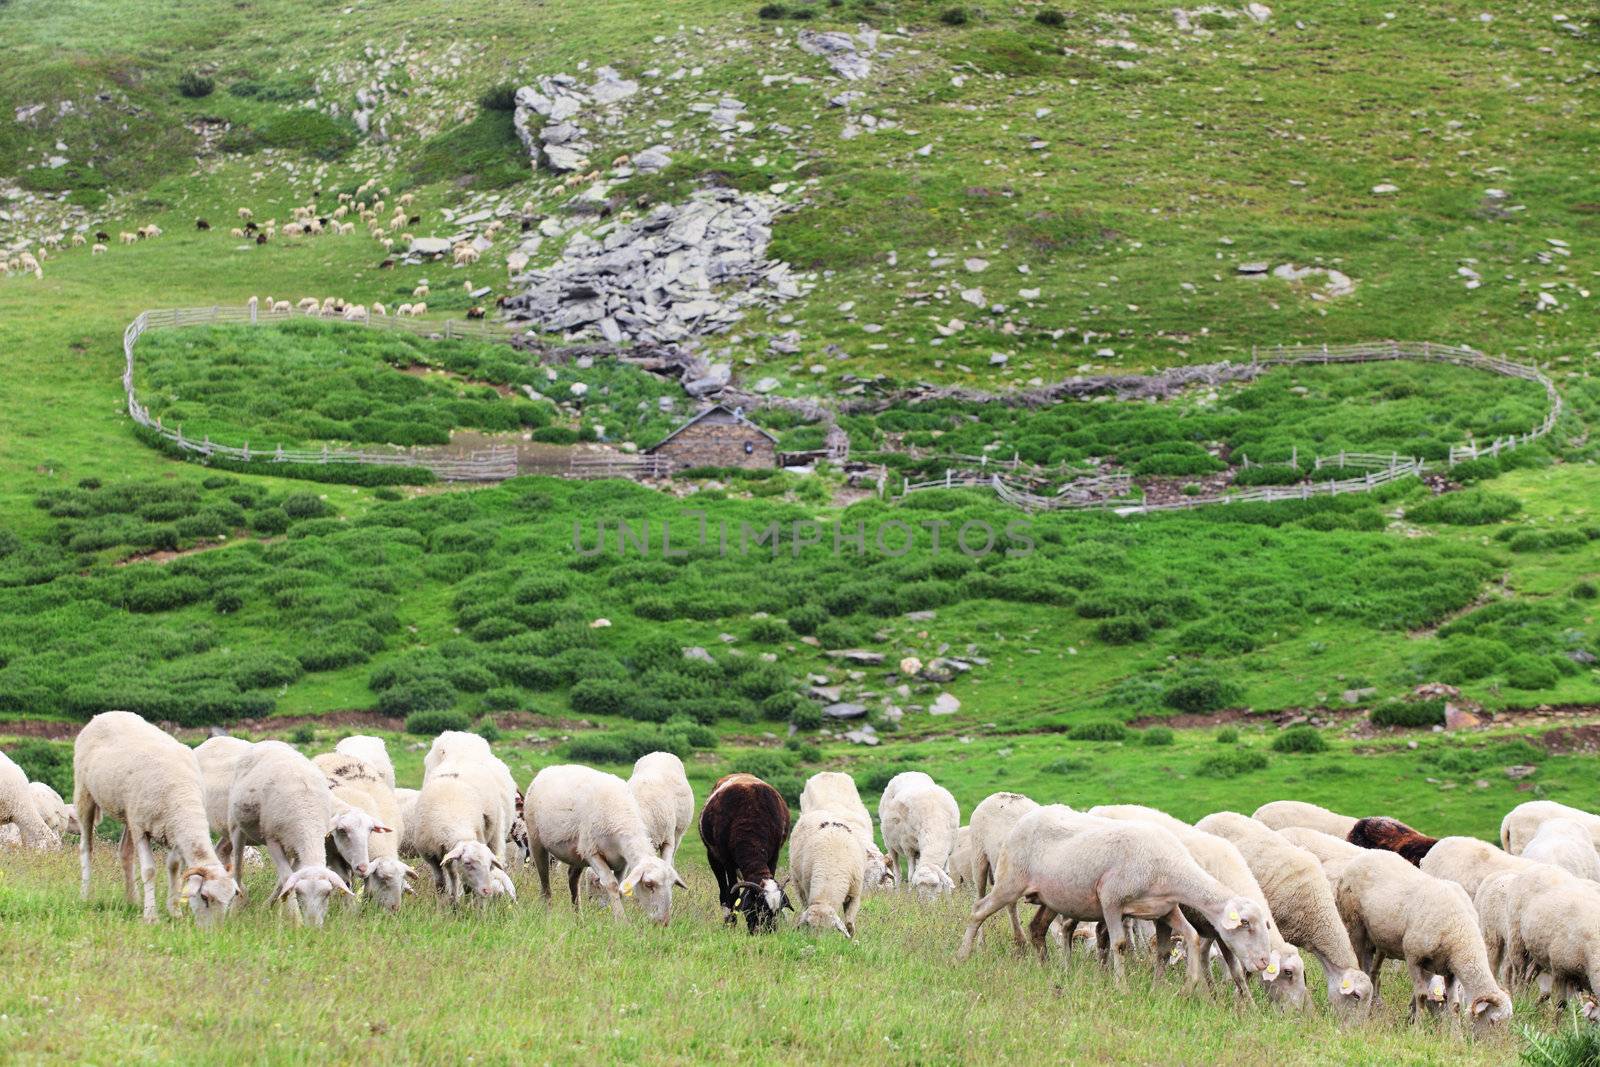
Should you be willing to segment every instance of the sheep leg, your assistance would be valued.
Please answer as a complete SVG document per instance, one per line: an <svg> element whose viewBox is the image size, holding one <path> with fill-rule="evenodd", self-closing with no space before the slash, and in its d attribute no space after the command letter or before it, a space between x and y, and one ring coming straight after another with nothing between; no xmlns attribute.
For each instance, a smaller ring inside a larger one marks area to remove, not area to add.
<svg viewBox="0 0 1600 1067"><path fill-rule="evenodd" d="M124 874L125 888L125 897L128 903L138 905L139 897L137 886L135 845L131 834L125 826L118 843L118 851Z"/></svg>
<svg viewBox="0 0 1600 1067"><path fill-rule="evenodd" d="M626 917L622 903L619 884L609 865L598 855L592 855L587 861L597 880L605 892L614 918L619 921L624 921ZM576 887L576 876L572 884ZM574 868L575 876L578 868Z"/></svg>
<svg viewBox="0 0 1600 1067"><path fill-rule="evenodd" d="M1171 932L1183 940L1186 951L1186 979L1184 989L1185 994L1192 994L1198 987L1201 977L1202 962L1204 955L1201 950L1199 935L1183 914L1180 906L1175 905L1163 920Z"/></svg>
<svg viewBox="0 0 1600 1067"><path fill-rule="evenodd" d="M181 890L179 876L182 867L180 857L174 849L168 853L167 862L167 881L168 885L166 905L169 914L178 917L182 915L182 904L180 900Z"/></svg>
<svg viewBox="0 0 1600 1067"><path fill-rule="evenodd" d="M293 868L279 843L268 840L266 846L277 873L273 896L274 900L282 890L293 872ZM285 902L290 916L297 925L301 924L302 918L296 894L290 893ZM235 832L235 853L242 856L242 832Z"/></svg>
<svg viewBox="0 0 1600 1067"><path fill-rule="evenodd" d="M733 899L730 880L721 861L708 849L708 863L718 884L718 890L719 902L725 911L724 922L729 924L736 923L736 916L733 910Z"/></svg>
<svg viewBox="0 0 1600 1067"><path fill-rule="evenodd" d="M584 867L576 865L569 866L568 873L569 888L572 905L576 911L579 907L579 885Z"/></svg>
<svg viewBox="0 0 1600 1067"><path fill-rule="evenodd" d="M1423 1010L1430 1005L1429 996L1430 977L1429 973L1417 964L1408 962L1408 968L1412 981L1412 990L1410 1014L1410 1022L1414 1024L1419 1021Z"/></svg>
<svg viewBox="0 0 1600 1067"><path fill-rule="evenodd" d="M1107 937L1115 984L1120 991L1127 991L1127 985L1123 955L1127 949L1127 938L1122 923L1122 903L1120 899L1115 899L1102 891L1101 900L1103 923Z"/></svg>
<svg viewBox="0 0 1600 1067"><path fill-rule="evenodd" d="M1153 970L1155 979L1160 982L1170 965L1170 959L1174 942L1171 929L1164 921L1158 920L1155 924L1156 929L1155 944L1155 954L1153 962Z"/></svg>
<svg viewBox="0 0 1600 1067"><path fill-rule="evenodd" d="M140 864L140 872L143 889L143 914L146 922L154 923L158 917L156 902L156 887L155 882L157 867L149 838L141 833L134 836ZM131 828L128 832L132 834Z"/></svg>
<svg viewBox="0 0 1600 1067"><path fill-rule="evenodd" d="M537 837L530 834L529 847L531 860L539 877L541 895L547 906L551 900L549 869L550 859L549 854Z"/></svg>
<svg viewBox="0 0 1600 1067"><path fill-rule="evenodd" d="M1029 924L1029 940L1041 963L1047 962L1048 957L1048 930L1056 914L1047 905L1040 905ZM1070 950L1065 964L1070 966Z"/></svg>
<svg viewBox="0 0 1600 1067"><path fill-rule="evenodd" d="M1019 898L1021 894L1014 896L1002 892L1001 887L997 886L989 894L979 899L969 917L965 933L957 955L958 960L966 960L970 955L982 924L994 913Z"/></svg>
<svg viewBox="0 0 1600 1067"><path fill-rule="evenodd" d="M95 804L85 791L80 789L76 795L77 809L82 830L79 843L80 873L80 897L84 902L89 899L90 887L91 852L97 815Z"/></svg>

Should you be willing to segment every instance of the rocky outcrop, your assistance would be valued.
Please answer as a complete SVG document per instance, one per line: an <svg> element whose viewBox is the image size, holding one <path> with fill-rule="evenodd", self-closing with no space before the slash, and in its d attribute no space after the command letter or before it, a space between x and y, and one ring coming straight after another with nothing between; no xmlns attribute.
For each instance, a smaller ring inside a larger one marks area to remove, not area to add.
<svg viewBox="0 0 1600 1067"><path fill-rule="evenodd" d="M585 88L572 75L560 74L539 77L532 85L519 88L515 94L514 127L522 143L536 163L556 172L580 171L589 165L589 155L596 148L588 139L588 129L581 122L585 112L614 105L638 93L639 83L624 78L611 67L599 67L593 84Z"/></svg>

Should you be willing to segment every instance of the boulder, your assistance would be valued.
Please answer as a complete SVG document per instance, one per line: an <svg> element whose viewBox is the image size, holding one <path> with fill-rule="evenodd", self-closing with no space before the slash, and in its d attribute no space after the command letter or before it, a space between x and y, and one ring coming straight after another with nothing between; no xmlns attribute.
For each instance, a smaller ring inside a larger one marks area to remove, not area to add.
<svg viewBox="0 0 1600 1067"><path fill-rule="evenodd" d="M824 717L837 720L851 720L865 717L867 713L866 707L862 704L850 702L837 702L828 705L823 708L821 713Z"/></svg>

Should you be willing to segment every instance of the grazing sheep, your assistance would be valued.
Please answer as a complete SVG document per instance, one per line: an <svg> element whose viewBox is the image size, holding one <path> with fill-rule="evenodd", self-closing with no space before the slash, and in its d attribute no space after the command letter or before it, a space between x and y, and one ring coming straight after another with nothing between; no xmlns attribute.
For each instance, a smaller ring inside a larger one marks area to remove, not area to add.
<svg viewBox="0 0 1600 1067"><path fill-rule="evenodd" d="M81 233L73 233L71 239L71 245L74 247L82 247L88 243L86 236Z"/></svg>
<svg viewBox="0 0 1600 1067"><path fill-rule="evenodd" d="M1041 945L1044 930L1037 919L1057 914L1075 922L1100 922L1107 936L1113 970L1118 986L1125 988L1123 956L1128 944L1123 921L1128 918L1158 920L1183 939L1188 950L1188 993L1198 985L1202 955L1198 935L1185 916L1184 907L1204 916L1237 958L1252 970L1265 970L1270 964L1270 938L1265 910L1254 900L1232 894L1198 865L1171 832L1148 822L1107 820L1080 814L1060 805L1047 805L1025 815L1005 841L996 866L994 888L977 902L970 916L957 958L968 958L982 923L1000 908L1024 899L1044 905L1033 926Z"/></svg>
<svg viewBox="0 0 1600 1067"><path fill-rule="evenodd" d="M1317 957L1323 969L1330 1006L1348 1017L1364 1015L1372 1005L1372 979L1360 968L1347 931L1337 909L1332 887L1315 855L1286 841L1283 837L1256 820L1233 812L1219 812L1198 821L1196 829L1228 840L1239 850L1261 888L1271 913L1285 940Z"/></svg>
<svg viewBox="0 0 1600 1067"><path fill-rule="evenodd" d="M91 255L99 255L104 254L108 251L108 247L102 243L96 243L91 246Z"/></svg>
<svg viewBox="0 0 1600 1067"><path fill-rule="evenodd" d="M1549 975L1551 1000L1562 1010L1577 990L1594 996L1600 989L1600 888L1586 880L1575 878L1557 869L1536 867L1519 872L1504 872L1485 879L1477 896L1492 959L1498 941L1503 940L1500 974L1503 983L1527 966ZM1584 1002L1583 1013L1589 1021L1600 1021L1600 1007L1591 1000Z"/></svg>
<svg viewBox="0 0 1600 1067"><path fill-rule="evenodd" d="M1255 901L1264 913L1271 949L1265 969L1244 967L1230 952L1224 940L1218 937L1203 914L1191 913L1186 918L1204 940L1216 941L1239 996L1248 997L1248 970L1260 970L1262 981L1272 999L1291 1008L1305 1004L1304 967L1297 951L1282 936L1264 893L1243 855L1229 840L1199 830L1160 810L1136 805L1110 805L1089 809L1090 816L1151 823L1163 827L1175 836L1201 868L1236 895ZM1164 967L1164 935L1158 926L1157 972Z"/></svg>
<svg viewBox="0 0 1600 1067"><path fill-rule="evenodd" d="M0 826L16 825L22 839L30 848L43 850L61 847L60 837L47 823L38 809L25 772L4 753L0 751Z"/></svg>
<svg viewBox="0 0 1600 1067"><path fill-rule="evenodd" d="M139 234L126 231L121 231L119 235L120 244L129 245L137 243Z"/></svg>
<svg viewBox="0 0 1600 1067"><path fill-rule="evenodd" d="M795 824L790 840L789 869L803 909L796 919L796 925L816 932L835 928L849 938L855 938L856 919L864 889L865 857L853 826L843 818L824 810L804 811Z"/></svg>
<svg viewBox="0 0 1600 1067"><path fill-rule="evenodd" d="M115 711L98 714L80 732L74 744L74 806L80 822L81 897L88 900L93 830L102 815L120 820L125 827L120 848L128 898L134 900L134 861L137 854L143 889L145 921L156 921L154 843L168 847L168 911L174 915L187 902L198 924L205 927L221 920L238 892L238 885L216 856L207 829L200 769L191 749L133 713Z"/></svg>
<svg viewBox="0 0 1600 1067"><path fill-rule="evenodd" d="M970 884L976 885L973 875L973 847L971 826L964 826L958 831L955 847L952 852L949 872L958 889Z"/></svg>
<svg viewBox="0 0 1600 1067"><path fill-rule="evenodd" d="M386 306L380 302L374 302L372 309L373 314L380 316L387 316L388 312Z"/></svg>
<svg viewBox="0 0 1600 1067"><path fill-rule="evenodd" d="M420 853L416 847L414 830L416 806L421 790L398 787L393 791L399 808L399 816L402 826L398 842L400 854L406 856L419 857Z"/></svg>
<svg viewBox="0 0 1600 1067"><path fill-rule="evenodd" d="M196 218L195 223L196 229L200 231L208 231L211 227L209 222L203 218Z"/></svg>
<svg viewBox="0 0 1600 1067"><path fill-rule="evenodd" d="M1349 832L1346 838L1350 843L1362 848L1387 850L1400 855L1415 866L1420 866L1421 861L1436 843L1437 839L1429 837L1394 819L1385 817L1369 817L1358 820Z"/></svg>
<svg viewBox="0 0 1600 1067"><path fill-rule="evenodd" d="M358 757L377 769L383 782L392 790L396 788L395 772L384 741L379 737L367 735L354 735L341 739L335 746L335 752ZM381 304L374 307L381 308Z"/></svg>
<svg viewBox="0 0 1600 1067"><path fill-rule="evenodd" d="M984 799L973 809L969 821L971 852L969 872L979 898L987 893L1001 849L1010 833L1023 816L1038 808L1038 804L1026 796L1010 792L998 792ZM1020 947L1027 945L1014 902L1007 907L1016 944Z"/></svg>
<svg viewBox="0 0 1600 1067"><path fill-rule="evenodd" d="M435 776L471 770L475 775L482 774L486 790L495 802L491 823L486 829L487 841L503 866L507 857L505 845L509 838L509 829L517 814L519 792L507 765L493 754L488 742L479 735L462 731L445 731L436 737L424 761L424 783Z"/></svg>
<svg viewBox="0 0 1600 1067"><path fill-rule="evenodd" d="M404 838L429 867L437 890L454 903L459 902L464 892L480 903L499 892L492 871L505 866L493 846L499 839L497 827L501 811L498 785L481 765L463 767L427 777L410 811L401 806Z"/></svg>
<svg viewBox="0 0 1600 1067"><path fill-rule="evenodd" d="M1442 982L1458 981L1475 1027L1504 1023L1512 1014L1511 998L1495 980L1474 906L1461 886L1426 875L1396 853L1378 849L1365 849L1338 866L1334 896L1359 960L1372 978L1376 996L1382 956L1405 960L1412 977L1411 1015L1415 1022L1425 1007L1438 1007L1444 1001Z"/></svg>
<svg viewBox="0 0 1600 1067"><path fill-rule="evenodd" d="M324 774L307 758L286 743L263 740L238 756L229 797L229 833L233 856L242 856L245 844L264 845L276 868L278 881L272 898L274 902L288 901L291 917L320 926L325 919L329 897L335 892L354 895L344 880L324 863L330 833L351 867L364 874L367 866L367 836L375 822L363 813L340 811L336 817L336 803Z"/></svg>
<svg viewBox="0 0 1600 1067"><path fill-rule="evenodd" d="M74 808L69 804L47 783L39 781L28 782L29 793L41 818L49 829L58 836L63 836L69 833L75 835L81 834L81 829Z"/></svg>
<svg viewBox="0 0 1600 1067"><path fill-rule="evenodd" d="M1305 827L1342 839L1346 838L1357 821L1355 818L1336 813L1316 805L1298 801L1286 800L1266 803L1257 809L1251 816L1271 829L1280 830L1289 827Z"/></svg>
<svg viewBox="0 0 1600 1067"><path fill-rule="evenodd" d="M427 305L423 302L419 302L410 306L410 315L413 317L420 317L427 311Z"/></svg>
<svg viewBox="0 0 1600 1067"><path fill-rule="evenodd" d="M276 313L287 313L294 310L288 300L281 300L275 302L272 306L272 311Z"/></svg>
<svg viewBox="0 0 1600 1067"><path fill-rule="evenodd" d="M1521 855L1542 823L1553 818L1572 819L1587 829L1597 849L1600 849L1600 817L1587 811L1551 801L1530 801L1519 805L1506 815L1501 824L1501 844L1506 851L1514 855Z"/></svg>
<svg viewBox="0 0 1600 1067"><path fill-rule="evenodd" d="M1600 856L1596 852L1595 844L1586 827L1576 820L1568 818L1552 818L1541 823L1522 851L1521 857L1530 861L1550 864L1564 870L1578 878L1600 883Z"/></svg>
<svg viewBox="0 0 1600 1067"><path fill-rule="evenodd" d="M593 873L609 902L614 918L625 919L621 898L631 896L651 919L665 926L670 920L672 886L688 888L671 864L656 854L645 820L628 784L618 777L578 765L560 765L541 769L528 788L524 807L531 854L545 901L550 901L549 862L552 857L568 865L570 890L574 907L578 905L578 882L585 868Z"/></svg>
<svg viewBox="0 0 1600 1067"><path fill-rule="evenodd" d="M875 843L871 815L860 798L855 782L847 773L824 771L813 775L808 779L800 797L800 808L802 813L814 810L826 810L850 824L862 846L866 863L866 884L868 888L893 888L897 881L887 858Z"/></svg>
<svg viewBox="0 0 1600 1067"><path fill-rule="evenodd" d="M655 853L669 865L673 864L675 854L693 818L694 796L680 758L668 752L653 752L638 758L627 784L640 810Z"/></svg>
<svg viewBox="0 0 1600 1067"><path fill-rule="evenodd" d="M1470 897L1475 897L1482 882L1492 875L1508 872L1518 872L1534 868L1532 862L1510 854L1490 843L1471 837L1452 836L1440 839L1428 852L1419 866L1422 871L1434 877L1460 884Z"/></svg>
<svg viewBox="0 0 1600 1067"><path fill-rule="evenodd" d="M397 911L405 893L413 891L410 882L417 872L397 858L404 829L400 806L393 792L384 781L380 770L360 757L336 751L315 757L313 761L329 780L335 799L370 816L375 822L368 843L368 866L363 876L366 887L381 906L391 911ZM351 873L336 846L328 850L328 865L349 882Z"/></svg>
<svg viewBox="0 0 1600 1067"><path fill-rule="evenodd" d="M159 226L151 224L137 229L137 236L141 239L160 237L164 231Z"/></svg>
<svg viewBox="0 0 1600 1067"><path fill-rule="evenodd" d="M415 287L412 294L415 297L420 298L428 296L430 292L428 285L424 282Z"/></svg>
<svg viewBox="0 0 1600 1067"><path fill-rule="evenodd" d="M237 211L238 218L244 221L249 221L253 219L253 211L247 207L239 207Z"/></svg>
<svg viewBox="0 0 1600 1067"><path fill-rule="evenodd" d="M409 303L405 303L398 306L395 312L396 317L402 317L409 316L412 311L413 305Z"/></svg>
<svg viewBox="0 0 1600 1067"><path fill-rule="evenodd" d="M217 852L222 861L237 875L240 869L234 864L231 849L229 812L231 792L235 778L238 759L253 747L251 742L230 736L218 736L209 738L195 749L194 753L201 772L204 805L209 831L217 840Z"/></svg>
<svg viewBox="0 0 1600 1067"><path fill-rule="evenodd" d="M952 891L955 885L946 871L960 825L960 810L952 795L923 772L902 772L890 780L880 800L879 817L891 866L898 875L902 859L905 864L905 881L925 897Z"/></svg>
<svg viewBox="0 0 1600 1067"><path fill-rule="evenodd" d="M774 930L782 908L792 907L773 874L789 828L789 806L775 788L754 775L740 772L719 779L704 804L698 828L707 852L708 862L719 887L719 900L725 910L724 922L734 924L740 912L744 913L749 933Z"/></svg>
<svg viewBox="0 0 1600 1067"><path fill-rule="evenodd" d="M232 227L229 232L230 237L236 239L242 239L246 237L245 231L239 227Z"/></svg>

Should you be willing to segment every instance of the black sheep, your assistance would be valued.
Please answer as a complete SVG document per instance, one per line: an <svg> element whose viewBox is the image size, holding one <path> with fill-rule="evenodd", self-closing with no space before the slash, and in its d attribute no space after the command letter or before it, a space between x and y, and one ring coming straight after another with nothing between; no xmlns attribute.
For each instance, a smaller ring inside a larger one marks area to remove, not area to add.
<svg viewBox="0 0 1600 1067"><path fill-rule="evenodd" d="M211 229L209 222L203 218L197 218L195 221L195 225L197 230L205 231Z"/></svg>
<svg viewBox="0 0 1600 1067"><path fill-rule="evenodd" d="M699 829L707 850L709 864L718 883L720 901L727 912L724 921L735 924L739 912L745 915L749 932L775 930L780 911L792 906L773 874L790 828L788 805L775 788L751 774L737 773L719 779L701 813Z"/></svg>
<svg viewBox="0 0 1600 1067"><path fill-rule="evenodd" d="M1418 866L1438 840L1425 835L1394 819L1385 817L1369 817L1358 820L1347 836L1347 842L1364 848L1386 850L1396 853L1414 865Z"/></svg>

